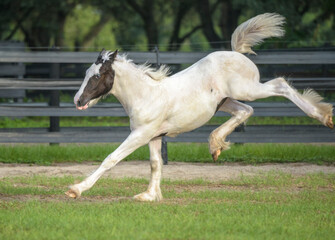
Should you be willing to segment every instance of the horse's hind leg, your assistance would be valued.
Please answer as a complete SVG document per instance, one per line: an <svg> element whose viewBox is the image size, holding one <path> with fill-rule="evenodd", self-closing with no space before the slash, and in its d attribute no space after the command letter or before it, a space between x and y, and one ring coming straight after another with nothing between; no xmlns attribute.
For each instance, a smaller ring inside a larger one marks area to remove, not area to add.
<svg viewBox="0 0 335 240"><path fill-rule="evenodd" d="M134 199L141 201L159 201L163 199L161 192L160 185L162 169L162 165L161 148L162 139L163 138L159 137L154 139L149 142L150 156L151 173L151 177L149 185L147 191L144 192L135 196L134 195Z"/></svg>
<svg viewBox="0 0 335 240"><path fill-rule="evenodd" d="M333 108L331 104L322 102L322 97L318 95L314 90L308 89L301 94L287 83L284 78L277 78L263 84L259 83L256 85L252 86L248 94L248 96L251 98L247 100L253 100L261 98L265 98L271 96L282 96L287 98L294 103L310 117L314 118L318 120L326 126L333 129L334 125L332 119L332 110Z"/></svg>
<svg viewBox="0 0 335 240"><path fill-rule="evenodd" d="M214 161L216 161L223 150L229 149L230 143L225 141L225 138L238 126L242 123L246 121L253 113L253 108L247 105L232 99L228 98L220 108L219 107L219 111L229 112L232 116L230 119L211 133L209 139L209 149Z"/></svg>

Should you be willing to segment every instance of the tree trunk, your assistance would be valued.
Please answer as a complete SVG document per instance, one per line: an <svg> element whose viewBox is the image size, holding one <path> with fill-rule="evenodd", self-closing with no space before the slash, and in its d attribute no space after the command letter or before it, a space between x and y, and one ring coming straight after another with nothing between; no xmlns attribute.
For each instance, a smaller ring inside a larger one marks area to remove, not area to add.
<svg viewBox="0 0 335 240"><path fill-rule="evenodd" d="M64 28L67 14L66 14L62 12L58 12L57 15L57 20L58 24L56 33L55 34L55 41L54 45L58 47L63 47L64 45Z"/></svg>
<svg viewBox="0 0 335 240"><path fill-rule="evenodd" d="M223 45L221 41L222 41L219 35L215 32L212 19L212 15L210 9L210 5L208 0L198 0L196 4L197 4L197 9L202 25L202 30L209 43L212 48L217 49L222 48Z"/></svg>
<svg viewBox="0 0 335 240"><path fill-rule="evenodd" d="M180 3L179 1L177 12L175 15L174 21L174 25L171 37L170 38L168 51L175 51L179 49L180 47L180 40L179 36L182 20L185 15L189 9L189 7L181 1Z"/></svg>
<svg viewBox="0 0 335 240"><path fill-rule="evenodd" d="M147 46L148 50L151 50L154 46L158 44L158 29L157 24L154 17L155 6L154 5L155 0L144 0L144 2L142 6L137 3L136 1L132 0L127 0L128 3L131 8L140 15L142 19L144 24L144 28L148 43Z"/></svg>
<svg viewBox="0 0 335 240"><path fill-rule="evenodd" d="M238 9L233 9L232 2L229 0L225 0L222 4L222 8L220 20L220 26L223 38L225 48L230 49L231 47L231 36L238 24L238 18L242 10Z"/></svg>
<svg viewBox="0 0 335 240"><path fill-rule="evenodd" d="M88 46L92 41L100 32L103 28L109 21L111 18L111 16L107 16L106 14L103 14L100 19L95 25L91 27L90 31L85 35L80 45L84 47Z"/></svg>

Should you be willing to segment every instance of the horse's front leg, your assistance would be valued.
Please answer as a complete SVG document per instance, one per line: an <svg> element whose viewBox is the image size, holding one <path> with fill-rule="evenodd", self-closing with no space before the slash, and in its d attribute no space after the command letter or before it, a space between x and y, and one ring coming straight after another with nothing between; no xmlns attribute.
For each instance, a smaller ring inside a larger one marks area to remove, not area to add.
<svg viewBox="0 0 335 240"><path fill-rule="evenodd" d="M141 201L158 201L162 200L162 196L160 187L162 168L161 146L162 139L161 137L157 137L149 142L150 155L151 173L151 177L149 185L147 191L144 192L135 196L134 195L134 199Z"/></svg>
<svg viewBox="0 0 335 240"><path fill-rule="evenodd" d="M80 183L70 186L70 189L65 194L72 198L76 198L80 197L81 193L91 188L94 184L105 172L109 170L113 167L119 162L130 154L138 148L148 143L152 137L151 130L147 131L144 129L139 129L132 132L127 138L113 153L106 157L98 169L92 174ZM149 127L145 129L150 129Z"/></svg>

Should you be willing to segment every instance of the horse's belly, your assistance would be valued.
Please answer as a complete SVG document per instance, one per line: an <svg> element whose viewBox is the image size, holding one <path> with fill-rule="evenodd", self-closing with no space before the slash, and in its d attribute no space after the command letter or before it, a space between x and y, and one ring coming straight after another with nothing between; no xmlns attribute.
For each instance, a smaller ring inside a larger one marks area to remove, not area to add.
<svg viewBox="0 0 335 240"><path fill-rule="evenodd" d="M174 137L182 133L191 131L203 125L209 121L213 116L215 113L215 107L211 107L199 105L194 108L185 109L169 118L164 125L165 125L166 129L167 136Z"/></svg>
<svg viewBox="0 0 335 240"><path fill-rule="evenodd" d="M225 96L220 89L219 86L220 85L212 75L204 76L196 72L198 74L194 74L185 80L179 82L174 80L168 84L174 84L173 87L168 85L167 89L172 89L169 93L169 98L166 105L168 106L166 118L161 128L162 132L168 136L175 136L181 133L191 131L203 125L211 119L215 113L218 105Z"/></svg>

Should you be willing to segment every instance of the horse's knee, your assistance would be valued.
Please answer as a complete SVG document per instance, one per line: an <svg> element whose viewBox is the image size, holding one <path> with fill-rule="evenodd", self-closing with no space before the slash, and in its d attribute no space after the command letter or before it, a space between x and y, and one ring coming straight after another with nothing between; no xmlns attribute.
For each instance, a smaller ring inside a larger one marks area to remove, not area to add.
<svg viewBox="0 0 335 240"><path fill-rule="evenodd" d="M272 87L271 92L272 92L276 95L283 96L285 97L292 88L289 84L283 77L279 77L279 78L274 79L266 83L265 84Z"/></svg>
<svg viewBox="0 0 335 240"><path fill-rule="evenodd" d="M111 157L111 153L109 156L105 158L105 159L102 163L100 167L102 169L105 171L108 171L109 170L117 164L120 160L112 159Z"/></svg>
<svg viewBox="0 0 335 240"><path fill-rule="evenodd" d="M254 110L251 106L247 105L245 105L245 115L248 117L250 117L252 114L253 116Z"/></svg>
<svg viewBox="0 0 335 240"><path fill-rule="evenodd" d="M160 160L151 160L150 163L152 173L153 172L157 172L158 171L160 166L159 161Z"/></svg>
<svg viewBox="0 0 335 240"><path fill-rule="evenodd" d="M247 105L245 105L244 104L243 109L240 109L234 114L235 116L239 121L239 122L243 122L244 120L248 118L252 115L253 115L254 111L254 110L251 106Z"/></svg>

